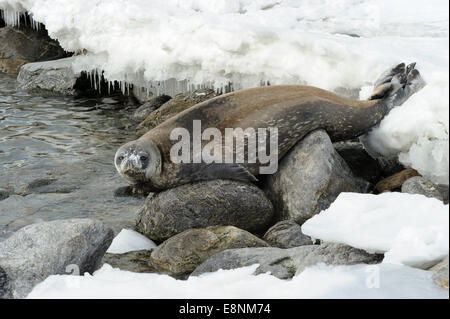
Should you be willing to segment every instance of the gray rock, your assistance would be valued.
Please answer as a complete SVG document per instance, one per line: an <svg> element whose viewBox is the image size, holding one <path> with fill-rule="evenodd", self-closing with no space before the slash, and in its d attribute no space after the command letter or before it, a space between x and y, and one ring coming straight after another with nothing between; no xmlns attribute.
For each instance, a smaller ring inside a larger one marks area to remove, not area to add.
<svg viewBox="0 0 450 319"><path fill-rule="evenodd" d="M368 191L369 183L354 176L345 162L335 150L328 135L322 129L309 134L295 146L289 152L280 162L278 171L267 179L265 190L274 205L278 220L285 220L292 219L300 225L317 213L327 208L341 192L354 192L363 193Z"/></svg>
<svg viewBox="0 0 450 319"><path fill-rule="evenodd" d="M221 251L234 248L255 247L268 247L267 243L248 232L232 226L216 226L203 229L191 229L183 232L171 238L164 242L154 250L151 256L152 261L158 270L177 276L190 273L203 262L213 255Z"/></svg>
<svg viewBox="0 0 450 319"><path fill-rule="evenodd" d="M449 203L449 191L448 186L444 185L437 185L425 178L421 176L416 176L406 180L402 185L401 190L403 193L416 194L420 194L429 197L435 198L440 200L447 204Z"/></svg>
<svg viewBox="0 0 450 319"><path fill-rule="evenodd" d="M99 221L88 219L69 219L33 224L22 228L0 244L0 298L23 298L31 291L34 286L49 276L56 274L66 274L73 267L78 267L80 274L96 271L103 256L113 239L113 231Z"/></svg>
<svg viewBox="0 0 450 319"><path fill-rule="evenodd" d="M449 289L449 257L447 256L444 260L430 269L433 273L432 277L434 282L443 288L447 290Z"/></svg>
<svg viewBox="0 0 450 319"><path fill-rule="evenodd" d="M44 29L39 31L27 28L15 28L8 26L0 29L0 72L12 74L17 74L21 66L29 62L46 61L58 59L68 56L67 54L59 45L57 41L51 40Z"/></svg>
<svg viewBox="0 0 450 319"><path fill-rule="evenodd" d="M134 121L139 122L143 121L144 119L148 117L148 115L160 107L171 99L171 97L167 95L162 95L160 96L151 98L149 101L139 107L134 113L132 117Z"/></svg>
<svg viewBox="0 0 450 319"><path fill-rule="evenodd" d="M352 141L345 141L334 143L333 145L338 153L345 161L355 176L367 181L375 185L382 177L383 171L377 160L376 160L369 155L362 144L363 143Z"/></svg>
<svg viewBox="0 0 450 319"><path fill-rule="evenodd" d="M71 57L58 60L43 62L36 62L23 65L20 70L17 80L17 89L19 90L37 94L54 95L77 95L76 86L80 74L74 73L71 66L74 58Z"/></svg>
<svg viewBox="0 0 450 319"><path fill-rule="evenodd" d="M264 235L263 239L272 246L282 248L291 248L301 246L310 245L314 244L310 237L302 233L301 228L295 221L289 220L285 220L277 223L268 230Z"/></svg>
<svg viewBox="0 0 450 319"><path fill-rule="evenodd" d="M197 276L204 273L210 272L214 272L220 269L233 269L258 264L259 265L254 274L258 274L270 272L272 275L281 279L288 279L301 272L307 267L320 263L332 265L350 265L363 263L368 264L379 263L382 259L383 255L373 255L369 254L364 251L340 244L328 244L303 246L289 249L273 248L255 248L229 249L214 255L205 262L195 269L191 276Z"/></svg>
<svg viewBox="0 0 450 319"><path fill-rule="evenodd" d="M114 268L118 268L122 270L140 273L153 273L157 272L157 271L150 261L152 250L143 250L139 251L135 251L129 252L122 254L114 254L106 253L103 258L102 264L109 264Z"/></svg>
<svg viewBox="0 0 450 319"><path fill-rule="evenodd" d="M0 188L0 201L5 199L8 198L10 194L9 193L7 190Z"/></svg>
<svg viewBox="0 0 450 319"><path fill-rule="evenodd" d="M227 226L234 226L252 232L266 231L273 216L273 208L271 203L260 189L251 184L228 180L213 180L209 181L184 185L155 194L150 194L145 203L138 213L135 230L156 241L163 241L187 229L220 225Z"/></svg>

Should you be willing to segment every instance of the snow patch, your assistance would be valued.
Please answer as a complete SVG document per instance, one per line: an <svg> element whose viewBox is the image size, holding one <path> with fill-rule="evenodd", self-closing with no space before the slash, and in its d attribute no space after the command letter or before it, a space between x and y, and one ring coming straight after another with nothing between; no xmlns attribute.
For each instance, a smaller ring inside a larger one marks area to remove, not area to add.
<svg viewBox="0 0 450 319"><path fill-rule="evenodd" d="M114 238L110 246L107 251L107 253L116 254L121 254L126 253L131 251L146 250L150 250L156 248L156 244L151 240L139 233L135 231L127 229L122 229L118 235Z"/></svg>
<svg viewBox="0 0 450 319"><path fill-rule="evenodd" d="M347 244L353 247L363 249L371 253L385 253L384 263L401 264L426 269L440 261L449 254L449 205L445 205L439 200L421 195L400 193L385 193L378 195L350 193L341 193L332 205L326 210L306 221L302 226L303 233L312 237L328 242Z"/></svg>
<svg viewBox="0 0 450 319"><path fill-rule="evenodd" d="M221 270L185 280L177 280L166 275L134 273L112 268L110 265L105 265L91 276L87 273L83 276L77 277L66 275L54 275L49 277L43 282L37 285L27 297L31 299L36 298L170 298L243 299L336 298L448 298L449 293L433 283L430 272L397 265L386 264L374 265L330 266L320 264L308 268L291 280L282 280L268 274L252 275L258 265L251 266L233 270Z"/></svg>

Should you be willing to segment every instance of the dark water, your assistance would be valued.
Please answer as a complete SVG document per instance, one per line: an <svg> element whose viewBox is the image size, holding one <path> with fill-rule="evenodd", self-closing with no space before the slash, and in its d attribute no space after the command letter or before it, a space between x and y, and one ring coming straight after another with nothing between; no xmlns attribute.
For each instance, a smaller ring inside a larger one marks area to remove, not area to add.
<svg viewBox="0 0 450 319"><path fill-rule="evenodd" d="M130 111L116 110L116 105L104 104L101 100L79 99L68 97L38 97L15 91L15 77L0 74L0 241L18 229L28 224L40 221L78 217L90 217L102 219L117 230L132 225L135 213L142 200L128 197L115 197L114 192L118 187L126 185L116 172L113 163L114 153L118 146L134 138L132 121L128 117Z"/></svg>

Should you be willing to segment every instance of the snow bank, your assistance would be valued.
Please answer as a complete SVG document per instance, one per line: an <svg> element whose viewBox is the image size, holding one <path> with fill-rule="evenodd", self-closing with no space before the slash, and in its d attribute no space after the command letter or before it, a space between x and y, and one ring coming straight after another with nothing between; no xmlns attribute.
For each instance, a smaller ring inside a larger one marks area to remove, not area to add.
<svg viewBox="0 0 450 319"><path fill-rule="evenodd" d="M402 264L425 269L435 264L449 254L449 205L445 205L438 200L420 195L397 193L386 193L379 195L348 193L341 193L333 204L326 210L315 216L302 225L302 230L306 235L329 242L342 243L371 252L385 253L384 263Z"/></svg>
<svg viewBox="0 0 450 319"><path fill-rule="evenodd" d="M191 89L201 84L220 88L232 82L235 89L257 86L268 81L272 84L308 84L331 90L370 88L381 72L399 62L416 62L428 83L427 87L386 118L370 135L371 147L381 154L398 155L401 162L416 169L436 182L448 184L449 175L448 138L448 110L449 106L448 81L448 0L419 1L355 0L334 1L328 0L151 0L97 0L0 0L0 8L5 9L8 23L16 22L17 12L29 12L35 21L44 23L51 37L57 38L66 50L74 51L87 50L89 54L78 56L74 66L75 71L86 70L104 70L107 79L121 81L122 87L126 88L125 81L144 87L155 93L174 93Z"/></svg>
<svg viewBox="0 0 450 319"><path fill-rule="evenodd" d="M80 277L76 277L67 275L51 276L34 288L27 298L172 298L176 299L187 298L227 299L244 298L252 299L275 298L431 298L448 298L448 291L443 290L432 282L431 272L396 265L382 264L377 266L371 265L339 266L327 266L322 264L307 269L289 281L279 279L268 274L252 275L257 266L253 266L232 270L220 271L191 278L185 281L175 279L166 275L152 274L141 274L113 269L110 265L105 265L93 275L86 274Z"/></svg>
<svg viewBox="0 0 450 319"><path fill-rule="evenodd" d="M114 238L110 246L107 251L107 253L117 254L121 254L132 251L143 250L150 250L156 247L156 244L151 240L141 234L129 229L122 229L118 235Z"/></svg>

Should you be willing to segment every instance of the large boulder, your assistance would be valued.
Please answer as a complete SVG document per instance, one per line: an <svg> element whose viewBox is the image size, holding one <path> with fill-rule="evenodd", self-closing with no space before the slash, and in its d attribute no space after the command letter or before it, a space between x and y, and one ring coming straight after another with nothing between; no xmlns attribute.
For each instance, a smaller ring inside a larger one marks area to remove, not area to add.
<svg viewBox="0 0 450 319"><path fill-rule="evenodd" d="M144 134L151 129L155 127L168 119L181 112L198 103L200 103L220 95L213 90L209 89L201 89L192 92L179 94L175 96L170 100L159 108L154 111L142 122L137 126L136 130L136 134L140 136Z"/></svg>
<svg viewBox="0 0 450 319"><path fill-rule="evenodd" d="M447 290L449 289L449 257L447 256L444 260L430 269L433 273L432 277L434 282L443 288Z"/></svg>
<svg viewBox="0 0 450 319"><path fill-rule="evenodd" d="M99 221L88 219L69 219L33 224L22 228L0 244L0 298L24 298L31 291L34 286L51 275L73 273L74 270L80 274L96 271L104 254L113 240L113 231Z"/></svg>
<svg viewBox="0 0 450 319"><path fill-rule="evenodd" d="M184 185L155 194L150 194L143 206L138 213L135 230L156 241L163 241L187 229L221 225L226 226L234 226L252 232L266 231L273 217L273 206L261 190L254 185L236 181L226 180L213 180Z"/></svg>
<svg viewBox="0 0 450 319"><path fill-rule="evenodd" d="M264 235L263 239L272 246L282 248L291 248L301 246L310 245L314 244L311 238L303 233L300 226L294 221L290 220L285 220L277 223L268 230Z"/></svg>
<svg viewBox="0 0 450 319"><path fill-rule="evenodd" d="M66 57L67 53L61 48L57 42L49 38L45 30L35 30L27 28L15 28L8 26L0 29L0 72L12 74L18 74L21 66L27 63L31 62L55 60Z"/></svg>
<svg viewBox="0 0 450 319"><path fill-rule="evenodd" d="M278 172L268 177L265 189L268 196L272 201L279 220L293 219L300 225L317 213L329 207L341 192L354 192L365 193L369 188L369 183L361 179L355 177L348 166L335 150L329 137L325 131L319 130L309 134L295 146L289 152L279 163Z"/></svg>
<svg viewBox="0 0 450 319"><path fill-rule="evenodd" d="M28 63L21 67L17 80L17 90L27 91L31 93L49 95L47 94L76 95L76 84L81 74L76 74L72 69L73 57L66 58L52 61Z"/></svg>
<svg viewBox="0 0 450 319"><path fill-rule="evenodd" d="M449 189L447 185L437 185L425 178L421 176L416 176L406 180L401 187L401 191L404 193L416 194L420 194L429 197L435 198L440 200L447 204L449 203Z"/></svg>
<svg viewBox="0 0 450 319"><path fill-rule="evenodd" d="M228 249L250 247L268 247L267 243L248 232L232 226L215 226L202 229L191 229L183 232L169 239L156 248L151 255L152 262L159 270L175 276L191 273L194 269L213 255L221 251Z"/></svg>
<svg viewBox="0 0 450 319"><path fill-rule="evenodd" d="M210 272L214 272L220 269L234 269L255 264L260 264L254 274L259 274L269 272L274 276L283 279L288 279L301 272L307 267L320 263L332 265L375 264L381 261L382 255L369 254L366 252L346 245L326 243L328 244L303 246L294 248L287 249L273 248L254 248L232 249L226 250L214 255L205 262L195 269L191 276L197 276L204 273Z"/></svg>

